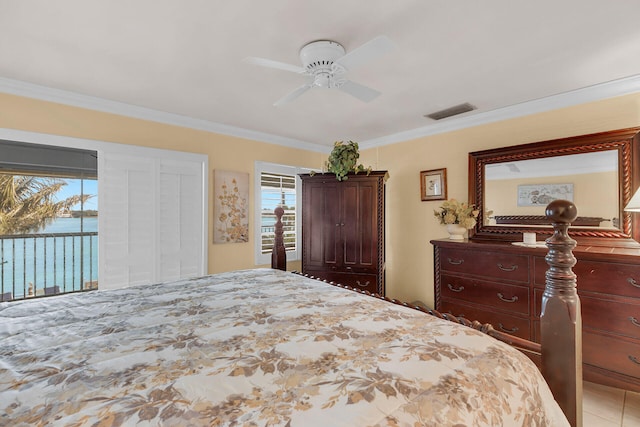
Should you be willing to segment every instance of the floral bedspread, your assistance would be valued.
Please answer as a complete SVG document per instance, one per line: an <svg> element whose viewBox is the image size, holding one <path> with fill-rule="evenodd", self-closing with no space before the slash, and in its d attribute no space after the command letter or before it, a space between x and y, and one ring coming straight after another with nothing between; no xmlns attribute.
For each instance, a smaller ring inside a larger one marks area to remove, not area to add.
<svg viewBox="0 0 640 427"><path fill-rule="evenodd" d="M149 286L68 295L18 302L0 303L0 426L113 426L397 426L563 426L568 424L536 367L527 358L506 345L476 331L416 311L290 273L267 269L255 269Z"/></svg>

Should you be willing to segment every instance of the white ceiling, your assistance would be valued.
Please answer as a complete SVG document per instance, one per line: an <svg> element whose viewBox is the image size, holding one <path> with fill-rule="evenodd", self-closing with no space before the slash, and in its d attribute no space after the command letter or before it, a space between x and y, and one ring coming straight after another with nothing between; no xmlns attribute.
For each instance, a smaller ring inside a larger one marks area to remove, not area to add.
<svg viewBox="0 0 640 427"><path fill-rule="evenodd" d="M501 0L468 1L420 0L255 0L211 1L199 0L0 0L0 91L45 98L107 110L189 124L288 145L326 149L336 140L355 140L366 146L393 142L469 123L477 123L640 90L640 0L549 0L527 1ZM350 79L383 92L376 100L366 104L338 90L311 90L290 104L274 108L273 103L306 81L298 74L243 63L245 57L256 56L300 66L298 51L305 43L322 38L340 42L348 52L379 35L386 35L396 44L396 50L348 73ZM422 116L466 101L478 107L476 111L437 122Z"/></svg>

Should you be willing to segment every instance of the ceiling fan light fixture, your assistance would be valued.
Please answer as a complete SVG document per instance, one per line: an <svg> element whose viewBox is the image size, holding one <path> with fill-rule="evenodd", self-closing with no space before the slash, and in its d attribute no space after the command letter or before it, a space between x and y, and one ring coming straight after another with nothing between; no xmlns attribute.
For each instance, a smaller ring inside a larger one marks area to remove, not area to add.
<svg viewBox="0 0 640 427"><path fill-rule="evenodd" d="M315 41L305 44L300 50L299 56L304 68L310 71L320 68L321 69L325 68L329 70L334 61L345 55L345 50L342 45L336 42L327 40L321 40L319 41Z"/></svg>
<svg viewBox="0 0 640 427"><path fill-rule="evenodd" d="M464 103L458 105L429 114L424 115L424 117L430 118L434 120L439 120L461 114L477 109L478 108L469 103Z"/></svg>
<svg viewBox="0 0 640 427"><path fill-rule="evenodd" d="M312 88L337 89L350 95L364 102L370 102L382 93L376 90L344 78L345 74L351 69L364 64L395 48L394 44L385 36L378 36L355 49L347 53L342 45L336 42L328 40L321 40L313 41L304 45L299 52L302 67L258 57L247 57L243 61L251 64L288 71L305 75L310 78L307 83L299 87L274 103L274 106L281 106L294 100Z"/></svg>
<svg viewBox="0 0 640 427"><path fill-rule="evenodd" d="M318 87L325 88L329 88L333 86L332 83L332 78L330 73L326 72L319 72L315 74L314 78L314 82L313 84Z"/></svg>

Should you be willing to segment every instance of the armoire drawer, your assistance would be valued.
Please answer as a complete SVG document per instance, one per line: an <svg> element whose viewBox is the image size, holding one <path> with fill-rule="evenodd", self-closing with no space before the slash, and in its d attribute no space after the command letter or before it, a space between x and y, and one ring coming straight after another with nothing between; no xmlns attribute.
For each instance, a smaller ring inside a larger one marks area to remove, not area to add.
<svg viewBox="0 0 640 427"><path fill-rule="evenodd" d="M607 335L583 331L583 362L609 370L638 378L640 377L640 341L629 340L612 337Z"/></svg>
<svg viewBox="0 0 640 427"><path fill-rule="evenodd" d="M439 312L451 314L458 317L463 317L472 321L476 320L482 323L489 323L497 330L526 339L530 339L530 324L528 319L495 312L452 302L443 299Z"/></svg>
<svg viewBox="0 0 640 427"><path fill-rule="evenodd" d="M525 315L529 315L529 290L527 287L498 283L491 282L479 279L468 278L464 278L443 274L441 277L441 293L444 298L460 300L488 306L504 311Z"/></svg>
<svg viewBox="0 0 640 427"><path fill-rule="evenodd" d="M377 276L373 274L359 274L336 272L316 271L308 271L308 274L322 279L358 289L368 291L372 293L378 293L377 284Z"/></svg>
<svg viewBox="0 0 640 427"><path fill-rule="evenodd" d="M507 253L460 250L449 248L442 248L440 252L440 268L446 272L454 272L517 282L529 283L529 258L525 255Z"/></svg>

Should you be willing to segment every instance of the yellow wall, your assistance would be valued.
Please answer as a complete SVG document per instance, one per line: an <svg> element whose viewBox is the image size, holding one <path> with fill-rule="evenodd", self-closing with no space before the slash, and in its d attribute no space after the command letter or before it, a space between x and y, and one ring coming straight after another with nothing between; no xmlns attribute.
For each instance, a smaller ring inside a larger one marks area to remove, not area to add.
<svg viewBox="0 0 640 427"><path fill-rule="evenodd" d="M535 206L518 206L518 186L534 184L553 184L572 183L574 190L573 201L580 210L580 216L602 217L610 221L600 226L612 227L612 219L618 217L618 175L617 171L595 173L529 178L490 180L485 181L485 190L484 199L486 209L493 211L493 215L544 215L546 204Z"/></svg>
<svg viewBox="0 0 640 427"><path fill-rule="evenodd" d="M380 147L362 150L360 158L363 164L390 171L390 178L387 182L387 223L386 227L387 257L387 294L391 297L407 301L421 300L432 307L433 301L433 248L429 240L448 237L445 228L439 224L433 214L433 210L439 207L441 202L436 201L422 202L420 198L419 171L447 167L448 197L468 201L468 153L474 151L636 126L640 126L640 94L634 94L480 126Z"/></svg>
<svg viewBox="0 0 640 427"><path fill-rule="evenodd" d="M420 300L433 305L433 250L429 240L447 237L447 233L432 215L441 202L420 202L419 171L447 167L448 197L467 201L468 189L468 152L635 126L640 126L640 93L582 105L418 139L361 151L361 164L389 172L386 205L387 296L408 301ZM209 155L209 167L248 172L253 176L254 161L258 160L320 169L326 158L325 154L268 144L227 136L97 112L9 95L0 94L0 127L98 140L201 153ZM209 273L253 267L253 232L251 228L249 244L209 245ZM253 189L252 188L250 220L253 224ZM209 230L211 243L212 222L210 209Z"/></svg>
<svg viewBox="0 0 640 427"><path fill-rule="evenodd" d="M258 160L282 164L320 169L326 157L325 154L259 142L223 135L110 114L4 94L0 94L0 127L42 133L69 136L79 138L206 154L209 162L209 189L212 193L213 170L217 168L249 173L253 184L254 161ZM251 184L250 193L250 220L249 243L212 244L213 219L213 206L209 205L209 225L208 272L212 273L247 268L254 268L254 237L253 232L254 190ZM300 262L289 263L288 269L300 269ZM214 200L211 193L208 201Z"/></svg>

